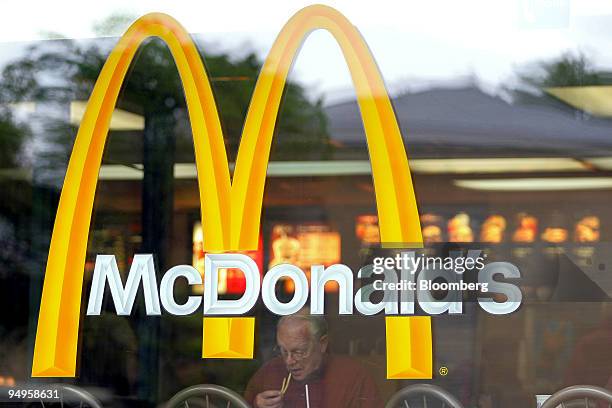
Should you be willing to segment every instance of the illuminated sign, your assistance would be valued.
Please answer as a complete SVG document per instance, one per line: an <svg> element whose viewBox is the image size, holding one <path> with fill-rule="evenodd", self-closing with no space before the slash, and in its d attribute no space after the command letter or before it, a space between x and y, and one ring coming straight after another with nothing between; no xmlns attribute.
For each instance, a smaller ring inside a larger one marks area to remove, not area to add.
<svg viewBox="0 0 612 408"><path fill-rule="evenodd" d="M246 279L243 273L239 270L228 268L230 269L223 269L219 271L218 288L218 294L223 294L238 295L244 293L246 286ZM194 226L193 231L193 259L192 263L193 267L197 269L201 276L203 277L205 273L205 260L204 243L201 223L197 222ZM241 252L251 257L256 263L261 271L263 268L263 241L260 235L257 250L245 251ZM197 286L193 288L194 293L203 294L203 286Z"/></svg>
<svg viewBox="0 0 612 408"><path fill-rule="evenodd" d="M143 41L152 36L161 38L172 52L184 89L194 142L204 235L204 250L209 253L257 249L264 185L271 144L280 103L289 70L303 41L312 30L323 29L332 34L341 49L350 71L362 117L370 155L382 242L418 246L422 244L420 222L408 162L397 121L380 73L366 44L356 28L340 12L325 6L310 6L296 13L282 29L266 59L256 85L244 126L232 183L230 178L222 131L211 87L198 50L187 32L171 17L161 14L149 14L137 20L122 37L110 54L95 84L75 140L60 198L48 256L34 351L32 373L34 377L75 377L81 300L87 242L98 175L112 113L127 72L136 52ZM432 378L431 324L430 317L387 317L387 374L389 378ZM204 317L204 332L215 334L204 336L202 357L245 358L252 356L254 321L252 317Z"/></svg>

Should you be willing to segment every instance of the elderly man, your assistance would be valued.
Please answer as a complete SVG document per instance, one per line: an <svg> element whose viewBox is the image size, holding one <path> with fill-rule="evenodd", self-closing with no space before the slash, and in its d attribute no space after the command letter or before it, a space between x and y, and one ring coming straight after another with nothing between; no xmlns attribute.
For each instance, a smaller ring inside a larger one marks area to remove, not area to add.
<svg viewBox="0 0 612 408"><path fill-rule="evenodd" d="M256 408L341 408L345 407L368 408L379 408L383 405L374 382L368 372L357 362L349 358L327 353L328 345L327 323L323 317L310 315L303 312L281 318L277 327L277 346L280 355L260 368L250 380L245 393L245 399Z"/></svg>

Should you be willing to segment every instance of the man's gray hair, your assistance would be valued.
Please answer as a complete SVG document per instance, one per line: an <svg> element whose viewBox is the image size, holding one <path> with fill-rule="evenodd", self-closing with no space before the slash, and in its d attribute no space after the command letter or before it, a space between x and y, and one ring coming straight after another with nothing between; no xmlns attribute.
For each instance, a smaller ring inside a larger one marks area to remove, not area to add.
<svg viewBox="0 0 612 408"><path fill-rule="evenodd" d="M328 334L328 325L326 320L324 316L318 315L311 315L308 309L303 309L295 314L281 317L277 325L277 328L286 323L297 321L307 322L310 326L310 333L313 340L319 340L324 336Z"/></svg>

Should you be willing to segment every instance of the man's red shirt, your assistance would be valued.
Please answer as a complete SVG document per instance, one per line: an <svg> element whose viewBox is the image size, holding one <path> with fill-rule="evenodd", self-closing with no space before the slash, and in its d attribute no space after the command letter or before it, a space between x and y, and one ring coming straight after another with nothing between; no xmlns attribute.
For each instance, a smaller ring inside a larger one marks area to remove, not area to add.
<svg viewBox="0 0 612 408"><path fill-rule="evenodd" d="M348 357L332 355L327 355L323 361L322 367L304 381L299 381L292 379L283 399L283 408L306 408L306 389L304 385L308 384L310 408L381 408L383 405L374 382L367 370L358 362ZM284 378L288 377L288 372L281 358L277 357L264 365L256 372L249 382L245 394L245 399L253 406L257 394L269 390L280 390Z"/></svg>

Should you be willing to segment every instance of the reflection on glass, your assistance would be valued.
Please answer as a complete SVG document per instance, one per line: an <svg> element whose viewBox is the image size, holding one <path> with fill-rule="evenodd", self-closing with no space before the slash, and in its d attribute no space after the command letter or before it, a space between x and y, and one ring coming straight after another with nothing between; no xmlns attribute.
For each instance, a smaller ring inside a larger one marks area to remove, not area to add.
<svg viewBox="0 0 612 408"><path fill-rule="evenodd" d="M525 51L518 57L529 62L492 86L483 86L482 71L501 79L496 53L489 68L475 64L478 76L463 79L451 63L450 82L399 81L392 102L402 129L420 209L436 209L421 215L423 241L429 243L479 241L514 245L491 245L491 255L518 264L525 305L508 319L479 318L465 301L463 316L436 316L435 357L449 366L449 376L433 378L468 408L534 406L533 395L552 393L565 385L583 383L611 387L610 367L611 317L600 305L609 303L610 287L594 278L610 275L606 231L612 217L609 207L612 161L610 65L603 57L559 50L559 56L544 60ZM76 130L99 70L115 38L31 42L0 46L3 66L0 81L0 296L3 308L13 311L0 324L0 387L30 381L32 334L55 209ZM204 274L201 224L192 224L199 207L192 139L182 88L168 48L153 39L138 53L112 117L95 204L86 265L86 285L96 254L114 254L122 274L127 273L134 253L155 252L159 276L171 266L190 262ZM345 263L356 271L362 248L372 249L380 240L368 153L356 99L329 96L301 79L302 60L284 93L268 174L259 250L250 254L261 268L287 262L300 266L309 277L311 264ZM84 317L79 386L113 395L107 406L159 406L178 390L198 383L217 383L242 394L252 374L272 354L277 316L267 315L258 304L253 311L258 325L256 361L201 360L201 313L185 317L163 316L159 320L144 318L139 307L143 293L138 293L133 317L117 316L108 297L100 319ZM219 51L204 55L220 113L228 159L233 164L249 102L264 56L248 49L233 50L221 38ZM333 350L366 362L384 398L395 394L399 383L385 380L384 319L331 314L335 329ZM218 290L228 298L242 293L244 280L239 271L220 270ZM306 174L303 169L318 162L343 172ZM292 280L281 282L278 297L291 298ZM334 311L335 294L332 282L327 291L328 310ZM547 248L571 240L563 255ZM177 301L193 293L177 284ZM424 56L422 67L446 68ZM581 294L580 301L564 301L563 295ZM182 176L178 168L193 168L191 177ZM105 171L116 169L118 177L104 177ZM539 36L535 30L521 33L531 39ZM343 80L327 73L327 61L320 74ZM560 211L563 217L552 219L551 214ZM271 174L277 166L285 172Z"/></svg>

